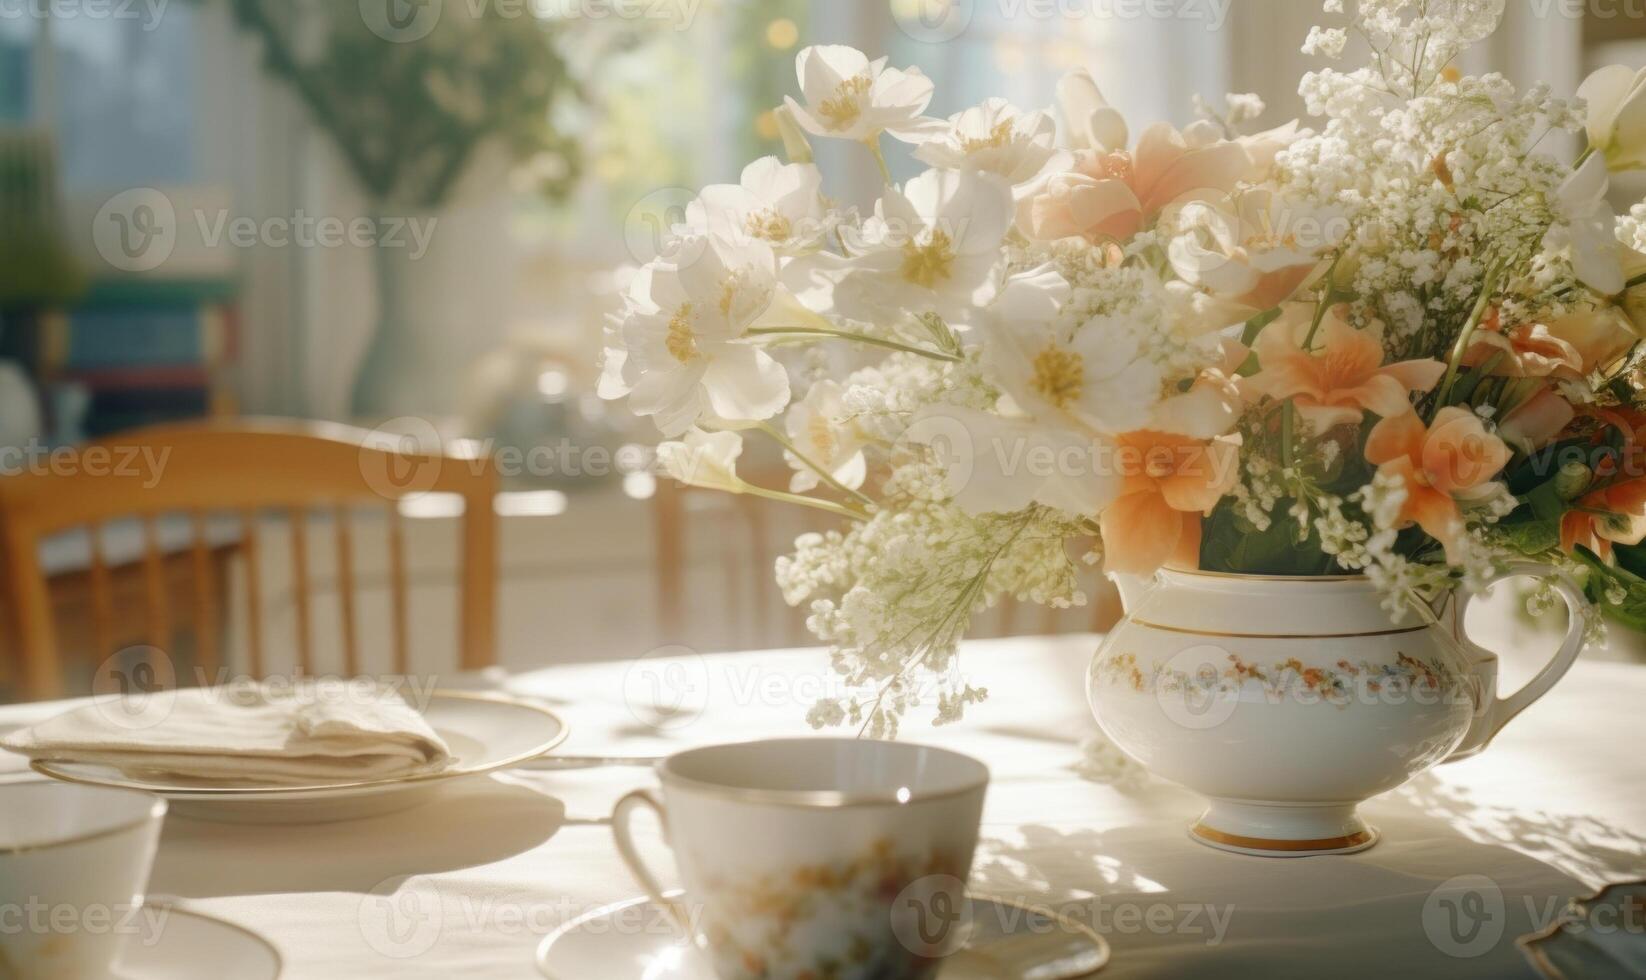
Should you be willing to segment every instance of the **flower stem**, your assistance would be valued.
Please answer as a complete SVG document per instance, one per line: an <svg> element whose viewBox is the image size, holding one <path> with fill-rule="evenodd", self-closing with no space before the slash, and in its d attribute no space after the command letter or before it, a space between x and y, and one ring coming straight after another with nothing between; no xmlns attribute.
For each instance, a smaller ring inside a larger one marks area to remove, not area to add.
<svg viewBox="0 0 1646 980"><path fill-rule="evenodd" d="M888 187L894 183L880 143L880 137L878 133L864 140L878 166L884 182Z"/></svg>
<svg viewBox="0 0 1646 980"><path fill-rule="evenodd" d="M1301 345L1301 350L1307 356L1327 313L1335 299L1335 291L1330 277L1335 273L1336 261L1328 272L1328 279L1317 305L1310 328ZM1292 400L1287 400L1282 407L1281 430L1281 454L1283 467L1289 468L1293 465L1295 456L1294 436L1295 426L1295 406Z"/></svg>
<svg viewBox="0 0 1646 980"><path fill-rule="evenodd" d="M839 517L856 521L866 521L866 516L857 510L834 502L792 493L774 490L752 484L745 483L742 488L742 492L778 502L800 505L823 511Z"/></svg>
<svg viewBox="0 0 1646 980"><path fill-rule="evenodd" d="M937 360L958 363L963 359L957 356L867 335L824 328L798 327L760 327L747 330L749 336L781 337L787 335L831 337L881 347L902 352L915 354Z"/></svg>
<svg viewBox="0 0 1646 980"><path fill-rule="evenodd" d="M1447 369L1437 393L1435 412L1446 406L1452 390L1456 383L1462 359L1469 347L1473 334L1483 319L1495 292L1499 278L1504 268L1504 263L1499 262L1489 271L1480 295L1449 357Z"/></svg>
<svg viewBox="0 0 1646 980"><path fill-rule="evenodd" d="M811 470L823 481L838 492L854 498L862 504L869 507L876 507L876 501L857 490L847 486L835 478L832 474L801 451L780 431L768 423L760 422L757 427L769 436Z"/></svg>
<svg viewBox="0 0 1646 980"><path fill-rule="evenodd" d="M1595 148L1592 143L1586 146L1586 147L1573 164L1574 169L1581 166L1595 152Z"/></svg>

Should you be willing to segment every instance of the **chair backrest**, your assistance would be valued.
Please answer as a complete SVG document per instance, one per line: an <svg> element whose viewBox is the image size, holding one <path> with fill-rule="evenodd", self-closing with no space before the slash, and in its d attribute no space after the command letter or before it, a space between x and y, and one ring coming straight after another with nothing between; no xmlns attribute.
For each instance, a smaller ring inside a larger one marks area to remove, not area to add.
<svg viewBox="0 0 1646 980"><path fill-rule="evenodd" d="M246 644L252 676L263 676L262 601L258 572L259 517L267 511L281 511L289 522L299 671L313 673L307 519L318 510L333 514L344 673L360 674L354 578L355 559L348 512L375 505L386 511L394 670L408 673L407 586L400 500L427 492L462 496L459 643L462 669L475 669L495 663L497 535L494 502L499 479L494 461L404 447L378 434L333 424L272 420L241 420L162 426L133 431L79 449L75 456L85 464L0 477L0 542L13 622L21 650L21 682L25 698L59 696L62 671L46 571L40 564L40 542L54 534L82 528L89 532L93 635L99 642L112 634L112 603L100 529L107 522L133 519L141 523L145 605L150 645L165 649L173 616L156 519L186 514L192 530L193 626L202 659L215 668L214 628L228 598L214 595L205 529L209 514L239 515L239 549L245 558Z"/></svg>

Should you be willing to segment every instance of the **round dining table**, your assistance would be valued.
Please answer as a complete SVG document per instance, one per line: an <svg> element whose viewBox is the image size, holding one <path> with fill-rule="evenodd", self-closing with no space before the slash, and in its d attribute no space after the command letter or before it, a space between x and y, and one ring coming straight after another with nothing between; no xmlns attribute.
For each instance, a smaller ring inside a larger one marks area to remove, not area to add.
<svg viewBox="0 0 1646 980"><path fill-rule="evenodd" d="M1101 740L1086 705L1084 673L1099 637L1068 636L972 642L962 649L961 670L990 696L956 725L930 727L930 706L910 710L900 737L955 748L984 760L992 773L971 884L972 890L1054 908L1104 935L1113 953L1103 977L1536 977L1515 939L1551 922L1568 901L1607 883L1646 877L1646 755L1640 749L1646 666L1585 660L1475 758L1438 767L1363 808L1383 837L1375 847L1354 855L1274 859L1213 851L1188 837L1201 803L1190 792L1144 773ZM622 794L655 781L645 764L565 770L520 769L460 780L413 809L347 822L258 826L168 817L149 893L248 928L278 947L289 980L356 978L503 980L533 977L539 943L563 923L641 895L613 848L608 815ZM645 759L696 745L811 733L804 716L814 700L842 693L823 651L796 650L703 655L675 648L632 659L452 678L452 686L487 688L549 705L571 726L556 754ZM70 705L60 702L0 707L0 730L37 721ZM657 827L639 825L653 866L669 867ZM35 778L21 757L0 753L0 780Z"/></svg>

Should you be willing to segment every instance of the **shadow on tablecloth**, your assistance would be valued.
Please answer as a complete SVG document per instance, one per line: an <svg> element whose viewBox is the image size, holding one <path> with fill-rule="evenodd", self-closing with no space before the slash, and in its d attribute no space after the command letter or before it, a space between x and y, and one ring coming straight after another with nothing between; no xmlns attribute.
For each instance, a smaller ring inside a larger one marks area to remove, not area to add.
<svg viewBox="0 0 1646 980"><path fill-rule="evenodd" d="M335 892L369 893L394 876L436 874L500 862L545 844L565 824L565 806L559 799L522 785L487 777L459 781L423 805L378 817L325 824L257 826L168 817L150 887L151 893L193 898L282 893ZM187 841L186 849L166 846L173 841Z"/></svg>
<svg viewBox="0 0 1646 980"><path fill-rule="evenodd" d="M1370 804L1367 815L1384 835L1378 846L1355 856L1290 859L1257 858L1219 852L1190 841L1185 830L1192 813L1163 816L1151 825L1085 829L1036 823L987 827L971 883L977 891L1051 905L1107 936L1115 955L1102 977L1320 978L1535 977L1513 941L1550 921L1568 898L1592 892L1589 881L1628 877L1630 869L1646 869L1646 838L1588 817L1532 812L1485 813L1439 782L1420 780L1406 792Z"/></svg>

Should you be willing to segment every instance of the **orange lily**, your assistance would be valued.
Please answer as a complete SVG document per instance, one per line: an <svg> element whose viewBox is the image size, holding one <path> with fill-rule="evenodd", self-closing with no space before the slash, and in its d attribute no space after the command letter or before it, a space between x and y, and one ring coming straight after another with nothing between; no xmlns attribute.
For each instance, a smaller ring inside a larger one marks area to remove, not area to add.
<svg viewBox="0 0 1646 980"><path fill-rule="evenodd" d="M1307 305L1291 305L1284 315L1261 332L1253 346L1262 370L1245 381L1242 389L1252 396L1291 399L1299 415L1320 434L1338 425L1360 422L1366 410L1386 418L1412 413L1409 392L1430 390L1446 372L1444 363L1431 359L1419 359L1385 365L1381 329L1377 324L1358 330L1343 318L1341 306L1329 310L1318 331L1318 352L1304 351L1302 343L1313 320Z"/></svg>
<svg viewBox="0 0 1646 980"><path fill-rule="evenodd" d="M1394 524L1400 528L1415 522L1445 547L1449 562L1459 560L1457 549L1465 530L1457 499L1481 488L1500 472L1513 455L1500 438L1486 431L1480 419L1471 412L1455 406L1442 409L1428 428L1414 411L1384 418L1370 431L1364 452L1368 461L1379 466L1379 475L1398 477L1408 493Z"/></svg>
<svg viewBox="0 0 1646 980"><path fill-rule="evenodd" d="M1548 384L1533 382L1542 385L1533 395L1508 412L1500 421L1497 428L1499 436L1509 444L1529 453L1538 451L1553 442L1573 420L1576 413L1572 405Z"/></svg>
<svg viewBox="0 0 1646 980"><path fill-rule="evenodd" d="M1238 475L1238 445L1227 439L1202 440L1151 430L1142 430L1118 436L1116 455L1122 480L1120 495L1101 513L1100 524L1109 572L1148 576L1167 563L1192 569L1198 567L1203 519L1231 489Z"/></svg>
<svg viewBox="0 0 1646 980"><path fill-rule="evenodd" d="M1646 478L1627 481L1583 496L1577 503L1583 510L1571 510L1564 515L1561 522L1561 549L1569 553L1580 543L1603 558L1610 558L1614 544L1636 545L1646 538Z"/></svg>
<svg viewBox="0 0 1646 980"><path fill-rule="evenodd" d="M1210 138L1198 128L1184 133L1163 122L1144 131L1134 151L1124 149L1124 124L1110 137L1119 140L1115 146L1097 145L1075 152L1070 171L1042 176L1026 188L1018 203L1018 228L1026 237L1041 241L1080 236L1092 241L1126 240L1174 200L1193 190L1231 191L1251 165L1251 157L1238 142Z"/></svg>
<svg viewBox="0 0 1646 980"><path fill-rule="evenodd" d="M1475 368L1491 363L1488 373L1493 376L1517 378L1546 377L1552 375L1573 379L1582 377L1584 370L1584 356L1572 343L1552 332L1550 326L1542 323L1522 323L1506 328L1501 325L1495 309L1483 322L1472 338L1462 360L1464 366Z"/></svg>

